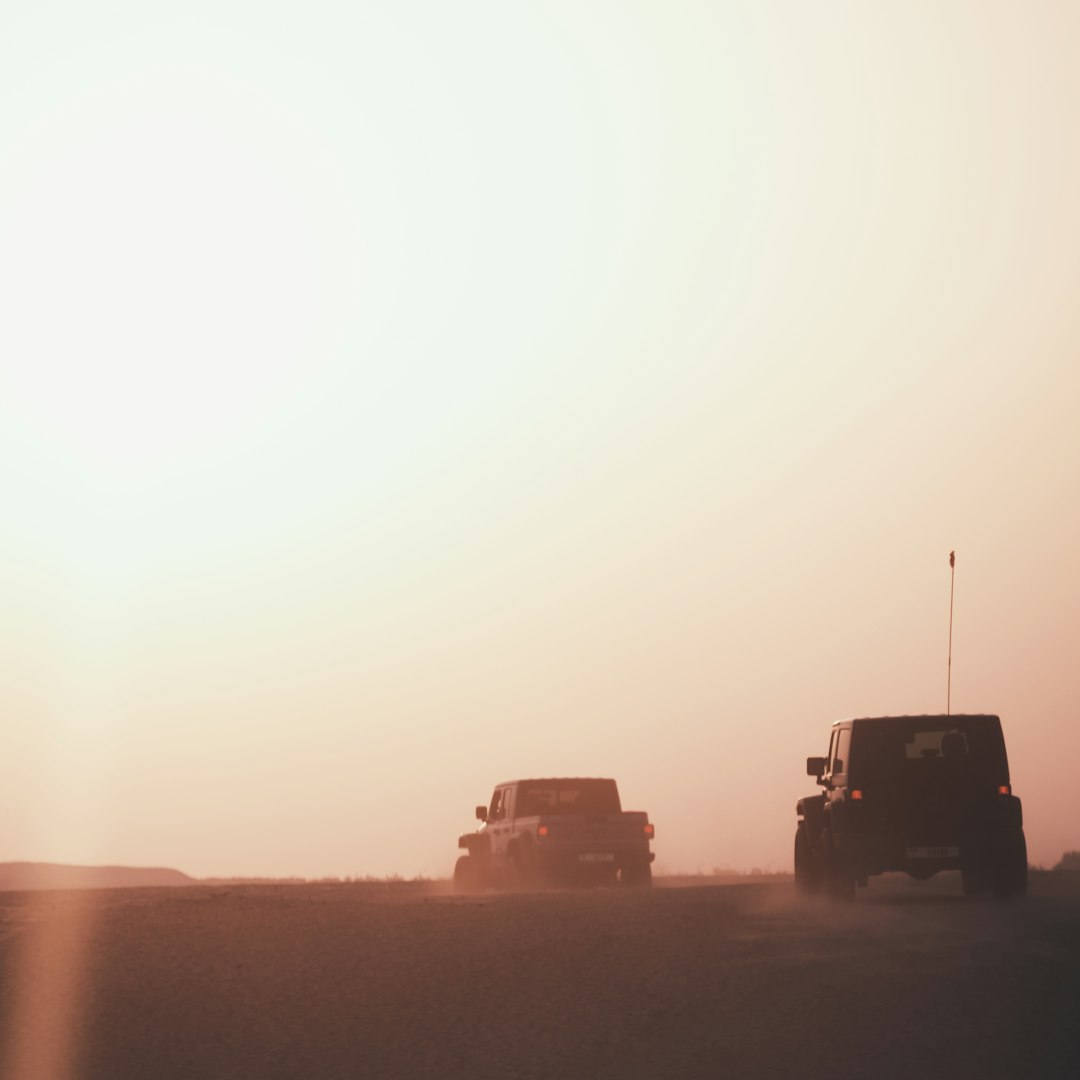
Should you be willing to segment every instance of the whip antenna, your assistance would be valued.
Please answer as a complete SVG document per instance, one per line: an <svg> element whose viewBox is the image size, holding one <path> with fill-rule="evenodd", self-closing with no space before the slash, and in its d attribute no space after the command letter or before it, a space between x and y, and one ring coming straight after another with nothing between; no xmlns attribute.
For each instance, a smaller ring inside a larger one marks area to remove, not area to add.
<svg viewBox="0 0 1080 1080"><path fill-rule="evenodd" d="M949 554L950 576L950 601L949 624L948 657L947 696L947 715L951 715L951 659L953 615L953 602L955 575L955 549Z"/></svg>

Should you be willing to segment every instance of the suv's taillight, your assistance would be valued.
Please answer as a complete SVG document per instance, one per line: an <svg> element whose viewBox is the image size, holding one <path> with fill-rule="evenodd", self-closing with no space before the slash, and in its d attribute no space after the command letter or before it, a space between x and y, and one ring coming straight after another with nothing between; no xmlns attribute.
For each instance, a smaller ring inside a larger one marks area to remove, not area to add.
<svg viewBox="0 0 1080 1080"><path fill-rule="evenodd" d="M1011 795L1011 784L1005 784L1003 785L999 785L996 792L1000 795Z"/></svg>
<svg viewBox="0 0 1080 1080"><path fill-rule="evenodd" d="M863 791L860 789L851 789L850 792L850 797L852 801L863 801Z"/></svg>
<svg viewBox="0 0 1080 1080"><path fill-rule="evenodd" d="M651 823L646 823L643 827L643 832L646 839L649 840L653 839L655 834L655 826Z"/></svg>
<svg viewBox="0 0 1080 1080"><path fill-rule="evenodd" d="M542 824L537 827L537 835L538 839L546 839L549 835L549 826Z"/></svg>

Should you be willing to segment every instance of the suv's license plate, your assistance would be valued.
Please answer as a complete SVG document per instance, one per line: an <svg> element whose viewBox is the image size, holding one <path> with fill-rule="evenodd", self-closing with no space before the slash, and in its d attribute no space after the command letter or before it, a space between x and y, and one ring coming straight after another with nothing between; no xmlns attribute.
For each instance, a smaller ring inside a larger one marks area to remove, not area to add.
<svg viewBox="0 0 1080 1080"><path fill-rule="evenodd" d="M578 856L579 862L602 863L614 862L616 856L612 853L583 853Z"/></svg>
<svg viewBox="0 0 1080 1080"><path fill-rule="evenodd" d="M906 851L907 857L914 859L918 858L939 859L954 858L959 857L959 848L954 846L939 846L937 847L908 847Z"/></svg>

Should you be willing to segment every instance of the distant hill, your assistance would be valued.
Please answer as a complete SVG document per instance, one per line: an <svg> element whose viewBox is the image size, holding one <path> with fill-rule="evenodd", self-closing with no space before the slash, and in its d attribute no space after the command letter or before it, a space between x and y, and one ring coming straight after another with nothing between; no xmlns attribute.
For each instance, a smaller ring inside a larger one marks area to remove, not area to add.
<svg viewBox="0 0 1080 1080"><path fill-rule="evenodd" d="M77 889L191 885L196 883L194 879L179 871L167 868L97 867L72 866L46 863L10 862L0 864L0 891L12 891L58 889Z"/></svg>

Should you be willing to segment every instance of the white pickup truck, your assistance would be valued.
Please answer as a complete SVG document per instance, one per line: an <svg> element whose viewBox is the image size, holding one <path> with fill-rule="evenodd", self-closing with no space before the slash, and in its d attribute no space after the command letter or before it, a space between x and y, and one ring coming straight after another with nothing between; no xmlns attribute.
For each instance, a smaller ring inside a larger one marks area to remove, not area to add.
<svg viewBox="0 0 1080 1080"><path fill-rule="evenodd" d="M517 780L496 786L489 805L476 807L476 818L483 824L477 831L459 836L458 846L467 852L458 858L454 873L455 886L463 892L500 884L524 887L565 883L621 883L628 886L649 886L652 880L650 843L655 831L645 812L622 810L616 782L611 779L583 778Z"/></svg>

